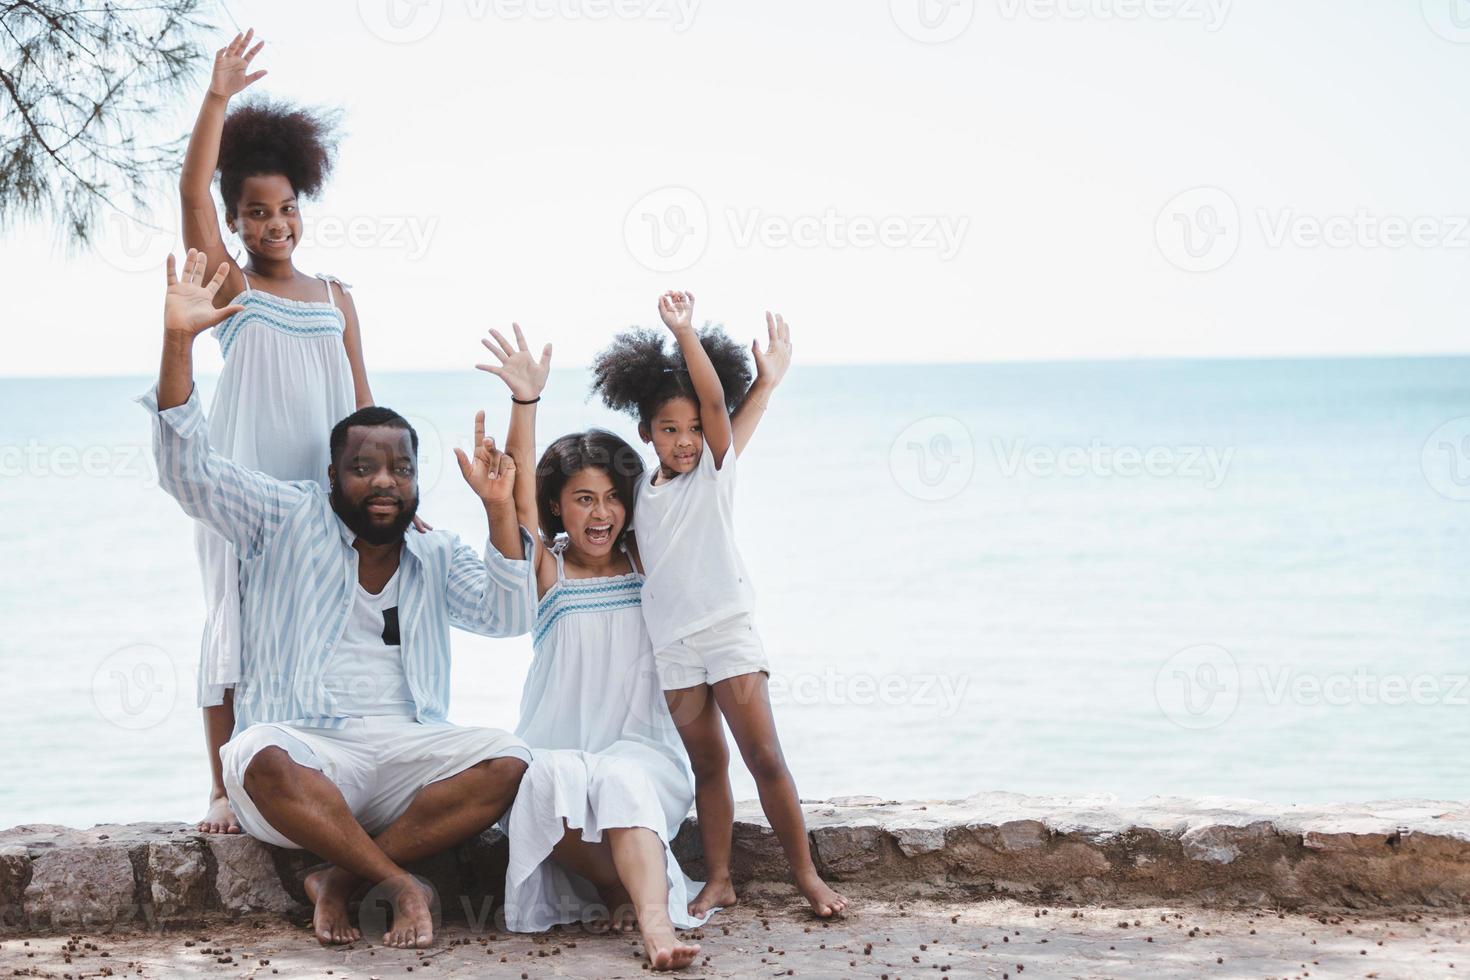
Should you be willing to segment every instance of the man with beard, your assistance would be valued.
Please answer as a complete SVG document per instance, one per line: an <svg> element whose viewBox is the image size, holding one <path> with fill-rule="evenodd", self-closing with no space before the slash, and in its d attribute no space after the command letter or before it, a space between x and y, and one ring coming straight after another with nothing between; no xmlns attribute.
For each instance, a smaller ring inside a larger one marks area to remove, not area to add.
<svg viewBox="0 0 1470 980"><path fill-rule="evenodd" d="M220 754L226 788L244 831L275 846L307 849L330 863L307 878L318 940L329 944L360 939L348 915L348 900L364 881L393 906L394 921L382 942L398 947L424 947L432 941L431 897L402 864L436 853L491 826L511 803L531 755L523 742L501 730L453 726L446 721L450 675L449 625L490 636L523 635L532 625L536 598L529 533L519 527L512 495L516 464L484 437L484 412L477 414L473 457L456 449L462 475L484 504L490 537L483 557L447 532L405 534L417 507L417 435L405 419L385 407L364 408L343 420L331 432L330 496L314 482L282 482L213 454L191 369L194 338L242 308L213 306L227 266L204 283L205 254L190 249L181 278L168 258L164 349L158 385L138 401L150 410L160 483L190 515L230 541L239 556L244 645L241 677L233 695L237 727Z"/></svg>

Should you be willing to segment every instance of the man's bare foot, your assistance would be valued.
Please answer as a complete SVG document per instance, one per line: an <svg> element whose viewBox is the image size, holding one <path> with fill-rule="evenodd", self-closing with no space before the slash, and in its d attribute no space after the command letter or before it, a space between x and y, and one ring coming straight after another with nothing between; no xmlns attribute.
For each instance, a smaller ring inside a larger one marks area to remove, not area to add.
<svg viewBox="0 0 1470 980"><path fill-rule="evenodd" d="M433 943L433 926L430 890L410 875L405 875L401 878L385 881L379 886L393 906L393 925L383 936L384 945L399 948L425 948Z"/></svg>
<svg viewBox="0 0 1470 980"><path fill-rule="evenodd" d="M351 922L348 906L357 882L354 878L334 867L329 866L307 874L304 883L305 892L314 905L313 926L314 933L320 944L329 945L350 943L361 939L361 933Z"/></svg>
<svg viewBox="0 0 1470 980"><path fill-rule="evenodd" d="M637 924L637 915L631 897L620 883L612 888L599 889L599 893L608 910L608 926L611 931L619 934L633 930Z"/></svg>
<svg viewBox="0 0 1470 980"><path fill-rule="evenodd" d="M196 829L206 833L241 833L241 828L226 795L211 796L206 816L197 824Z"/></svg>
<svg viewBox="0 0 1470 980"><path fill-rule="evenodd" d="M689 966L699 954L701 947L697 944L681 942L666 914L646 915L640 920L640 928L649 964L653 970L676 970Z"/></svg>
<svg viewBox="0 0 1470 980"><path fill-rule="evenodd" d="M718 880L710 880L706 882L696 897L688 906L689 914L695 918L702 918L713 909L734 907L738 900L733 884L727 876Z"/></svg>
<svg viewBox="0 0 1470 980"><path fill-rule="evenodd" d="M796 886L818 917L828 918L842 913L849 904L849 900L829 887L814 871L813 872L796 880Z"/></svg>

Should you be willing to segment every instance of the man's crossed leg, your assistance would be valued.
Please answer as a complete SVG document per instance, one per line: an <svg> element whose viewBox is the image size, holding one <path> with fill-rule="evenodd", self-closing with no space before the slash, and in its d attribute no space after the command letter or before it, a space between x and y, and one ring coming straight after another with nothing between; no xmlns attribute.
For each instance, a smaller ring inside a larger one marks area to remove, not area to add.
<svg viewBox="0 0 1470 980"><path fill-rule="evenodd" d="M394 909L393 926L381 939L385 945L408 948L429 946L433 933L429 897L402 865L440 852L491 826L511 804L531 754L522 742L502 730L421 724L409 717L351 719L343 729L321 729L269 723L251 726L221 749L226 787L246 832L268 843L311 851L332 865L307 877L307 891L315 905L314 930L321 943L349 943L361 937L350 921L347 904L358 885L365 881L379 889Z"/></svg>

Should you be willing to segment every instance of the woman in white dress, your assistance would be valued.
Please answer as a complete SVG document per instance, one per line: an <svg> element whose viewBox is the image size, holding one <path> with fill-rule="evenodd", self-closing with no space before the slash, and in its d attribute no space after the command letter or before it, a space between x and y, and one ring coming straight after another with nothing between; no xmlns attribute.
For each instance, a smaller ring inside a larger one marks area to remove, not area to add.
<svg viewBox="0 0 1470 980"><path fill-rule="evenodd" d="M514 401L507 449L518 462L516 496L522 524L542 531L535 555L540 600L533 640L535 655L523 691L518 735L532 748L534 757L504 823L510 843L505 906L507 929L539 932L559 923L608 921L619 929L636 921L653 969L680 969L694 961L700 946L680 941L674 930L702 925L714 910L695 916L688 906L702 885L685 877L669 845L694 803L693 777L659 683L639 598L643 577L625 540L636 481L644 470L641 455L622 438L596 429L556 439L533 469L535 409L549 372L551 346L535 359L517 325L514 345L495 330L484 343L500 363L478 365L506 381ZM733 420L737 441L747 442L790 361L790 344L772 334L769 351L754 350L762 371L757 396L743 404Z"/></svg>
<svg viewBox="0 0 1470 980"><path fill-rule="evenodd" d="M289 106L259 102L227 112L230 99L266 73L249 68L264 42L254 44L251 30L217 52L210 84L192 134L180 179L184 243L206 253L208 269L227 264L225 287L217 294L216 305L239 304L245 308L214 328L225 363L208 416L212 448L237 462L283 480L314 480L326 488L329 432L338 421L373 401L364 369L357 314L343 283L331 276L309 276L293 267L292 254L302 232L298 197L317 193L331 168L333 147L330 120ZM202 832L240 832L221 778L219 750L235 728L231 692L240 675L240 605L237 558L227 542L201 525L195 531L206 605L198 688L213 782L207 815L197 826ZM228 229L238 235L247 259L241 264L226 249L210 185L218 169Z"/></svg>

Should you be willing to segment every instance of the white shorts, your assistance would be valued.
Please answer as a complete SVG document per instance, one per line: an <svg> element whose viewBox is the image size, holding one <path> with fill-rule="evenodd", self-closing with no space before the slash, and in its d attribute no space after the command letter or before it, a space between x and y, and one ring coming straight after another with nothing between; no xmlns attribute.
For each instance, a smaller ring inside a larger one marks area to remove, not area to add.
<svg viewBox="0 0 1470 980"><path fill-rule="evenodd" d="M743 613L686 636L656 651L655 660L662 690L668 691L715 683L739 675L757 672L769 673L769 665L761 639L754 626L752 613Z"/></svg>
<svg viewBox="0 0 1470 980"><path fill-rule="evenodd" d="M297 764L320 771L340 789L355 819L371 835L379 833L404 813L416 795L427 785L457 774L482 761L509 756L530 764L531 752L519 738L499 729L421 723L411 716L381 716L350 719L342 729L315 728L276 723L255 723L231 739L220 750L225 788L243 831L258 840L288 849L299 846L274 829L262 816L243 786L244 773L257 753L272 746L284 749Z"/></svg>

